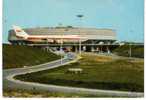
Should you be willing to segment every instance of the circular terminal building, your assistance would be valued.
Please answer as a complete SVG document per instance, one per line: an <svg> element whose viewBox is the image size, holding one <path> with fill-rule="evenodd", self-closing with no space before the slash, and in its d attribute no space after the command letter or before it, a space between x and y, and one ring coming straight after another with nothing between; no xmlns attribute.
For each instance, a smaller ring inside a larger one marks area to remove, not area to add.
<svg viewBox="0 0 146 100"><path fill-rule="evenodd" d="M78 50L80 45L82 50L97 51L95 50L101 49L101 45L103 47L111 45L116 41L116 33L114 30L110 29L105 29L87 28L81 28L69 26L67 27L43 27L31 28L21 29L21 28L17 26L13 26L13 29L9 30L9 33L8 40L11 44L20 45L40 46L43 47L58 47L61 45L64 47L70 47L75 49L73 50Z"/></svg>

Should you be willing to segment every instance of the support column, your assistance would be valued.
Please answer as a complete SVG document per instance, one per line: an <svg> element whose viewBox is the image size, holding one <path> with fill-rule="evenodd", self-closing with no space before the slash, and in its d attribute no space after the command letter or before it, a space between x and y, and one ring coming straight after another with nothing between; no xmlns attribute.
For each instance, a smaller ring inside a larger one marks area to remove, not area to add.
<svg viewBox="0 0 146 100"><path fill-rule="evenodd" d="M94 52L95 51L93 45L91 48L91 52Z"/></svg>
<svg viewBox="0 0 146 100"><path fill-rule="evenodd" d="M110 51L108 46L106 47L107 49L107 53L110 54Z"/></svg>
<svg viewBox="0 0 146 100"><path fill-rule="evenodd" d="M100 53L98 52L100 52L99 47L96 47L96 52Z"/></svg>
<svg viewBox="0 0 146 100"><path fill-rule="evenodd" d="M77 46L75 46L75 47L75 51L77 54L78 50Z"/></svg>
<svg viewBox="0 0 146 100"><path fill-rule="evenodd" d="M91 51L94 52L95 51L94 48L94 41L92 39L92 44Z"/></svg>
<svg viewBox="0 0 146 100"><path fill-rule="evenodd" d="M82 50L81 43L81 38L79 41L79 54L81 55Z"/></svg>
<svg viewBox="0 0 146 100"><path fill-rule="evenodd" d="M104 52L102 51L103 47L101 44L100 49L100 53Z"/></svg>
<svg viewBox="0 0 146 100"><path fill-rule="evenodd" d="M83 46L83 51L86 52L86 46Z"/></svg>

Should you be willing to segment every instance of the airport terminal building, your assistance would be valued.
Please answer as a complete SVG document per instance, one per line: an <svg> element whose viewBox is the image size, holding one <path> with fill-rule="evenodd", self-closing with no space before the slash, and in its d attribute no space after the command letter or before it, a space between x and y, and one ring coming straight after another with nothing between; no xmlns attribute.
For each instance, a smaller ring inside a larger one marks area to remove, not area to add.
<svg viewBox="0 0 146 100"><path fill-rule="evenodd" d="M78 49L79 47L79 43L81 43L82 49L88 48L88 50L94 50L98 49L102 46L106 46L111 45L116 41L116 34L115 30L109 29L105 29L87 28L82 28L69 26L67 27L46 27L30 28L22 29L29 35L31 35L31 39L30 37L29 40L21 37L19 37L17 36L15 31L13 29L9 31L8 41L12 44L23 45L43 46L55 47L59 47L61 43L64 47L70 47ZM39 35L40 37L48 35L50 37L48 38L32 38L32 35L33 36L37 35L35 36ZM59 36L64 38L53 38L55 37L54 35ZM78 37L79 38L74 38L74 36Z"/></svg>

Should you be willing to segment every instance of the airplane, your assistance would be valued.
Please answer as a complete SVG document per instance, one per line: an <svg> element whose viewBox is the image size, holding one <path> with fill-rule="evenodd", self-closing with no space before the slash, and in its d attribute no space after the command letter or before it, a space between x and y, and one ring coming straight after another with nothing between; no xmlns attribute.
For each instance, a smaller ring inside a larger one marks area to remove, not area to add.
<svg viewBox="0 0 146 100"><path fill-rule="evenodd" d="M16 36L16 37L21 38L27 41L36 42L46 41L47 40L49 42L57 41L59 43L62 41L60 40L69 41L79 41L80 40L81 41L86 40L86 37L78 35L61 35L63 34L57 35L39 35L35 34L37 35L33 34L29 34L27 33L22 29L18 26L14 25L13 24L13 28L15 32Z"/></svg>

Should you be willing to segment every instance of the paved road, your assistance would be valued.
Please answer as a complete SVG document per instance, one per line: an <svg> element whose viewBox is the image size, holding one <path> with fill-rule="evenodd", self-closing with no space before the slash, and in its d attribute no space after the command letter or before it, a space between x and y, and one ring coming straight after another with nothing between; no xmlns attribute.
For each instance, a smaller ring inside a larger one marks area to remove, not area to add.
<svg viewBox="0 0 146 100"><path fill-rule="evenodd" d="M13 89L13 88L16 89L23 89L39 91L55 91L60 92L77 93L94 94L103 95L103 94L107 96L118 96L122 97L120 96L137 97L143 97L144 95L144 93L132 92L113 91L109 90L103 90L93 89L79 88L63 86L49 85L37 83L28 82L24 82L19 80L14 79L13 77L17 75L28 73L35 72L43 70L55 68L60 66L61 62L61 60L57 60L52 62L39 65L27 68L22 68L8 69L3 71L3 85L4 89L10 88ZM75 61L77 57L75 55L73 56L69 56L70 58L69 60L68 57L63 58L62 63L63 65L73 62L73 60Z"/></svg>

